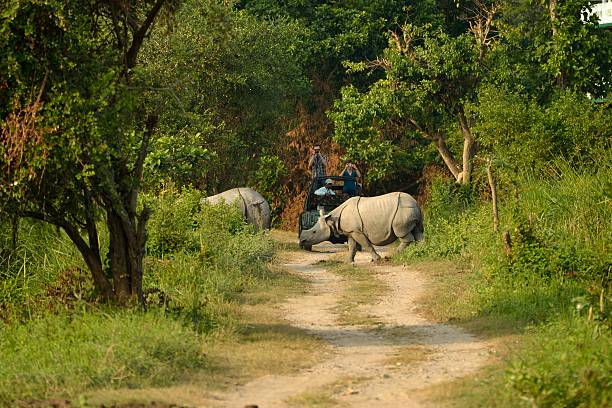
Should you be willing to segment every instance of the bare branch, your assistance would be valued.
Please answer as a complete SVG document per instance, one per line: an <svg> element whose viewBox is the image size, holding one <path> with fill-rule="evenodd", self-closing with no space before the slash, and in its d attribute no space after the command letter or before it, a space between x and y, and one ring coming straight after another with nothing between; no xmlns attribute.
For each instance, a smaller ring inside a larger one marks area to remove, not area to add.
<svg viewBox="0 0 612 408"><path fill-rule="evenodd" d="M493 31L493 25L495 16L501 8L501 3L494 3L488 6L480 0L475 0L476 10L469 10L473 15L472 17L468 18L469 30L474 36L479 49L479 58L481 59L485 57L486 52L492 45L499 36L496 32Z"/></svg>

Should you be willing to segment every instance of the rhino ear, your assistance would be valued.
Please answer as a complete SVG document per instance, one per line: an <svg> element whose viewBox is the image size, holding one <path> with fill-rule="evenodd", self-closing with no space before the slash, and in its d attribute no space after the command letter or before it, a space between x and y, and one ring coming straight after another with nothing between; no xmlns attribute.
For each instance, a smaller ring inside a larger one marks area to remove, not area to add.
<svg viewBox="0 0 612 408"><path fill-rule="evenodd" d="M333 215L329 214L324 217L324 219L325 223L330 227L335 230L336 230L336 224L338 220L338 217L333 217L331 216Z"/></svg>
<svg viewBox="0 0 612 408"><path fill-rule="evenodd" d="M320 217L324 217L325 215L324 209L322 207L321 209L320 207L319 212Z"/></svg>

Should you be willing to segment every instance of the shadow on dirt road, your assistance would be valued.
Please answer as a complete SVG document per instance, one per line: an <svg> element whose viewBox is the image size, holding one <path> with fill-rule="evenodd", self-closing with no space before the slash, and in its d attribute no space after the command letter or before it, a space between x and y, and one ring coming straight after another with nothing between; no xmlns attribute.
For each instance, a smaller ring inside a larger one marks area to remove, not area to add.
<svg viewBox="0 0 612 408"><path fill-rule="evenodd" d="M356 262L357 267L367 268L373 279L381 280L389 290L373 304L360 305L377 324L346 325L339 322L338 301L349 294L350 281L328 269L323 261L336 259L347 250L346 245L323 244L313 246L313 252L291 251L283 254L284 268L310 281L309 294L288 300L281 308L288 322L327 342L331 350L323 362L303 372L289 376L265 376L232 390L217 395L210 407L236 407L255 406L262 408L306 406L318 396L328 401L329 405L352 407L419 407L430 406L418 394L427 387L472 374L479 370L489 359L488 344L457 327L427 320L416 312L419 301L427 289L427 279L418 272L384 262L380 264L370 262L369 254L357 253ZM385 253L384 248L380 248L381 255Z"/></svg>

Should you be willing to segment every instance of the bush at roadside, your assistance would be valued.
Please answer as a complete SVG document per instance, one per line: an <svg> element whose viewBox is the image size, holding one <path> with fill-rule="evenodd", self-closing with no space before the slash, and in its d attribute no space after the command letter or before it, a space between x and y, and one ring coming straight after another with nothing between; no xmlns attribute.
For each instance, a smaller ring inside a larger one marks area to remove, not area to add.
<svg viewBox="0 0 612 408"><path fill-rule="evenodd" d="M523 348L510 353L505 385L517 391L534 406L606 406L610 404L610 346L612 339L610 328L610 273L612 269L611 200L612 160L607 160L594 170L575 169L565 161L558 161L548 166L543 176L515 175L519 196L515 196L512 189L503 190L500 205L500 232L494 232L490 202L467 202L463 190L448 185L453 181L435 180L429 196L433 205L425 205L425 242L410 247L397 257L404 263L420 259L451 259L471 270L470 284L465 293L455 292L450 301L455 303L453 315L465 322L475 319L491 322L489 336L496 336L496 327L512 327L515 333L527 333L530 340ZM501 234L508 230L511 248L504 248ZM584 310L580 316L576 308Z"/></svg>
<svg viewBox="0 0 612 408"><path fill-rule="evenodd" d="M272 240L265 233L256 233L243 220L237 208L230 205L200 207L200 193L193 191L180 192L168 190L158 197L147 197L148 203L154 210L149 227L150 238L143 281L149 313L142 313L138 304L132 309L121 309L96 303L89 274L78 253L64 233L34 222L22 222L17 249L13 249L6 229L0 232L1 254L5 255L0 266L0 401L10 406L21 400L72 397L87 390L99 388L162 386L180 382L195 371L204 369L208 365L203 347L206 337L234 331L238 322L240 294L266 277L266 264L273 254Z"/></svg>

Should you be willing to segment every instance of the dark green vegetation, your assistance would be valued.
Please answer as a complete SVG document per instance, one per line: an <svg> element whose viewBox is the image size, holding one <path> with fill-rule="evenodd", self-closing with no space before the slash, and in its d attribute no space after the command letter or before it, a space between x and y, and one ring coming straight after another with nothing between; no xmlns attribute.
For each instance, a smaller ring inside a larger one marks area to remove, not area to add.
<svg viewBox="0 0 612 408"><path fill-rule="evenodd" d="M372 194L395 189L422 193L428 212L428 242L405 255L468 260L473 266L461 306L465 320L474 312L483 322L503 321L502 330L534 331L541 345L516 356L504 381L540 405L609 404L601 374L609 370L599 357L611 354L602 346L597 353L593 344L609 344L608 308L610 261L610 146L612 127L609 103L593 103L610 97L612 32L580 19L588 1L526 0L353 0L340 2L247 0L233 2L212 0L7 0L0 5L0 305L2 332L1 398L46 397L92 387L158 385L182 380L171 372L207 369L200 350L202 336L230 332L235 318L234 302L245 288L272 279L262 264L271 254L270 241L249 231L229 208L199 208L200 195L243 185L254 186L270 200L276 220L293 226L309 176L305 168L308 148L316 141L330 157L329 173L336 173L343 159L355 161L364 175L364 188ZM499 232L494 231L489 210L488 169L494 176L500 208ZM551 356L561 332L568 334L567 353ZM76 356L72 344L100 339ZM134 339L141 330L161 333L150 341ZM185 333L178 344L168 332Z"/></svg>

